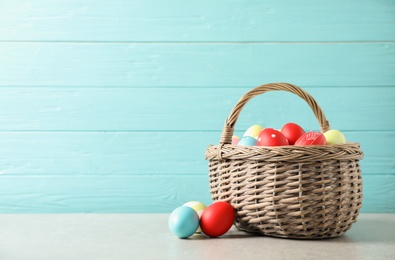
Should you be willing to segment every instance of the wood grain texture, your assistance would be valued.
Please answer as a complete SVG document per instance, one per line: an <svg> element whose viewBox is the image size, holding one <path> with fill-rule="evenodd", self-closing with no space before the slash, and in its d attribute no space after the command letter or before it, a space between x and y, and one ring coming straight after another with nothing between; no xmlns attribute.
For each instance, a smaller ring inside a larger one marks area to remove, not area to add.
<svg viewBox="0 0 395 260"><path fill-rule="evenodd" d="M181 175L208 174L208 163L204 158L205 151L209 144L218 144L221 132L153 132L103 132L20 132L0 133L0 174L25 176L34 175L99 175L103 176L120 175ZM395 151L392 143L395 138L395 132L345 132L348 139L360 143L366 157L361 162L362 172L367 175L385 174L394 175L395 163Z"/></svg>
<svg viewBox="0 0 395 260"><path fill-rule="evenodd" d="M169 212L176 207L190 200L199 199L210 205L210 199L207 180L206 176L165 176L153 175L151 176L30 176L25 176L21 178L9 176L0 176L0 196L2 200L0 207L0 212L5 213L9 212L20 213L47 213L51 212L64 213L79 212L83 213L130 212Z"/></svg>
<svg viewBox="0 0 395 260"><path fill-rule="evenodd" d="M355 0L349 1L334 0L329 2L322 0L318 1L306 0L298 1L297 5L293 0L279 1L272 0L266 1L255 0L251 1L189 1L173 0L164 2L159 0L129 0L103 1L53 0L25 1L1 1L0 6L0 40L5 41L142 41L166 42L171 41L192 42L235 41L239 42L262 41L280 41L284 42L307 41L395 41L395 22L394 18L395 4L392 0L362 1Z"/></svg>
<svg viewBox="0 0 395 260"><path fill-rule="evenodd" d="M0 213L143 212L168 212L188 200L199 200L210 203L206 162L204 152L209 143L217 144L224 121L240 96L253 87L270 82L288 82L301 86L318 100L333 128L343 130L348 140L360 142L365 155L361 165L364 177L365 197L362 210L366 212L395 212L394 192L395 160L395 2L391 0L314 1L310 0L292 1L179 1L140 0L86 1L71 0L15 1L0 1ZM296 121L308 130L316 130L318 126L309 108L298 97L278 92L259 96L246 105L236 126L236 134L241 135L248 126L256 123L277 128L289 121Z"/></svg>
<svg viewBox="0 0 395 260"><path fill-rule="evenodd" d="M17 130L22 131L180 131L217 131L221 130L226 117L242 95L251 88L155 88L148 90L144 88L20 88L4 87L0 89L0 130L5 131ZM314 88L308 87L303 88L315 98L324 111L333 128L345 131L391 131L395 129L395 87L341 87L337 88L325 87ZM243 109L236 126L236 130L241 131L256 123L269 127L280 128L289 121L295 121L307 129L319 129L318 124L310 108L304 101L295 95L285 92L270 92L252 99Z"/></svg>
<svg viewBox="0 0 395 260"><path fill-rule="evenodd" d="M169 213L175 208L190 200L199 200L206 204L211 204L208 186L208 179L206 175L166 176L44 176L10 176L2 175L0 179L0 196L2 200L0 207L0 213L50 213L54 212L61 213L93 213L125 213L146 212L159 213L164 212ZM368 175L363 177L364 196L362 212L393 212L395 205L395 175Z"/></svg>
<svg viewBox="0 0 395 260"><path fill-rule="evenodd" d="M139 44L119 43L115 44L99 43L0 43L0 86L77 87L237 87L255 86L269 82L289 82L303 87L308 86L360 86L368 87L375 86L395 86L395 43L381 43L295 44L256 43L248 44L200 44L196 43L184 44Z"/></svg>

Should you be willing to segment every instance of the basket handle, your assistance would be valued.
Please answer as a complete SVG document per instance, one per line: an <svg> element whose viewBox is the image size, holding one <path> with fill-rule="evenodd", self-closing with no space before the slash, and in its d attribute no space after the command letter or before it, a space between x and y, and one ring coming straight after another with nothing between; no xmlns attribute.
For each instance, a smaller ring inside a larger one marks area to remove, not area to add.
<svg viewBox="0 0 395 260"><path fill-rule="evenodd" d="M225 123L220 140L220 144L231 144L232 137L234 132L234 128L235 124L242 109L249 100L258 95L265 93L269 91L276 91L281 90L293 93L304 99L311 108L320 126L322 134L330 129L329 123L326 119L325 115L313 97L298 86L287 83L269 83L257 87L244 94L233 108L229 116L226 120Z"/></svg>

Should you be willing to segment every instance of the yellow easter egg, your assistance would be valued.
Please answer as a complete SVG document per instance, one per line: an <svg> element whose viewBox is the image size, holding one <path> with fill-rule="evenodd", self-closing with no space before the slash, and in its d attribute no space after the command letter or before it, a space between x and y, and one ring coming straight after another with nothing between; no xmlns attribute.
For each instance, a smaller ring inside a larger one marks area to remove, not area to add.
<svg viewBox="0 0 395 260"><path fill-rule="evenodd" d="M327 144L331 145L336 144L344 144L346 143L346 139L344 135L338 130L333 129L324 133L325 139L326 137Z"/></svg>
<svg viewBox="0 0 395 260"><path fill-rule="evenodd" d="M203 203L196 201L190 201L186 203L182 206L186 206L190 207L196 211L200 219L201 216L203 212L206 208L206 204L205 206ZM195 233L201 233L201 230L200 225Z"/></svg>
<svg viewBox="0 0 395 260"><path fill-rule="evenodd" d="M250 127L246 130L246 131L243 136L248 136L252 137L256 139L259 136L260 132L265 128L259 125L254 125Z"/></svg>

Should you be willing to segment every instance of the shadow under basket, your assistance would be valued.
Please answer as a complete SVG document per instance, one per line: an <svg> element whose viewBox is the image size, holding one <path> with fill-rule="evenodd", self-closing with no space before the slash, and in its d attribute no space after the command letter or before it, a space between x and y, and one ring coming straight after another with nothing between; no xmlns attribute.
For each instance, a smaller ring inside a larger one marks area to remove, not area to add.
<svg viewBox="0 0 395 260"><path fill-rule="evenodd" d="M256 88L248 92L241 98L233 109L225 123L219 145L210 145L206 151L206 158L209 162L209 170L210 192L214 201L227 201L234 207L236 216L235 225L240 230L277 237L307 239L317 239L338 237L348 230L358 217L362 201L362 179L359 161L363 158L363 153L358 143L353 143L319 146L244 146L232 145L231 141L236 121L241 110L251 98L269 91L283 90L296 94L305 100L312 109L320 125L322 134L330 129L329 123L321 109L313 98L307 93L298 87L287 83L270 83Z"/></svg>

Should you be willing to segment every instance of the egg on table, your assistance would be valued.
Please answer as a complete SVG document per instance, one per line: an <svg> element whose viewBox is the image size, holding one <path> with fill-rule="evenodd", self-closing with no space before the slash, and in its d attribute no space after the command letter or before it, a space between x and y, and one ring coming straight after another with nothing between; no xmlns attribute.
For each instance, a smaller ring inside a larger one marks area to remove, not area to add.
<svg viewBox="0 0 395 260"><path fill-rule="evenodd" d="M195 210L199 217L199 220L203 212L207 207L206 205L198 201L190 201L182 205L190 207ZM196 231L196 233L201 233L201 230L200 225Z"/></svg>
<svg viewBox="0 0 395 260"><path fill-rule="evenodd" d="M218 237L224 235L232 226L234 222L235 218L235 214L233 206L226 202L220 201L212 204L205 209L201 217L200 224L203 233L210 237Z"/></svg>
<svg viewBox="0 0 395 260"><path fill-rule="evenodd" d="M195 210L190 207L186 206L182 206L175 209L171 214L169 218L168 225L171 232L176 236L180 238L186 238L193 235L199 227L199 218L198 214Z"/></svg>

